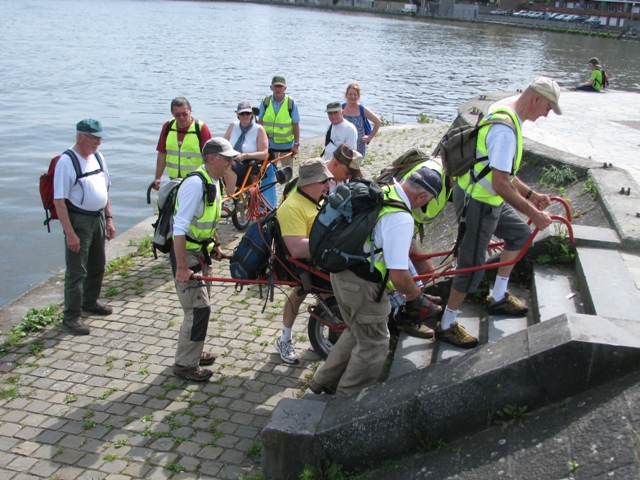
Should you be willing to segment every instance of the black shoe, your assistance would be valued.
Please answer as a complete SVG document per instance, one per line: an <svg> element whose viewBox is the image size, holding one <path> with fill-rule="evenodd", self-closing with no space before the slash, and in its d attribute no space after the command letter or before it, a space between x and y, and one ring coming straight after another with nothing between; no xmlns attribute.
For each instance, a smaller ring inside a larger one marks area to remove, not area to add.
<svg viewBox="0 0 640 480"><path fill-rule="evenodd" d="M205 353L203 352L200 357L199 365L202 366L208 366L213 365L216 359L215 355L211 353Z"/></svg>
<svg viewBox="0 0 640 480"><path fill-rule="evenodd" d="M113 313L113 308L98 301L97 301L92 305L85 305L81 308L88 312L93 313L99 315L109 315Z"/></svg>
<svg viewBox="0 0 640 480"><path fill-rule="evenodd" d="M335 395L336 392L332 389L328 387L324 386L321 386L318 384L312 379L309 383L308 387L313 393L318 395L324 393L328 395Z"/></svg>
<svg viewBox="0 0 640 480"><path fill-rule="evenodd" d="M90 328L84 324L80 318L71 320L64 320L62 323L63 327L69 331L74 335L90 335Z"/></svg>
<svg viewBox="0 0 640 480"><path fill-rule="evenodd" d="M173 371L174 375L191 381L198 382L203 382L208 381L213 374L212 370L204 369L199 366L191 367L185 367L175 364L173 367Z"/></svg>

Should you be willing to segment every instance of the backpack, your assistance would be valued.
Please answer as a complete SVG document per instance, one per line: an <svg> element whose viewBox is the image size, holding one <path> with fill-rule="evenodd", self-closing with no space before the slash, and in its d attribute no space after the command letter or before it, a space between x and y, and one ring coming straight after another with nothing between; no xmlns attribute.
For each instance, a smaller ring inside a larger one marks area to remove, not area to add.
<svg viewBox="0 0 640 480"><path fill-rule="evenodd" d="M410 148L393 162L391 166L381 171L380 175L375 178L376 183L381 184L392 184L394 179L401 181L409 171L410 171L418 165L423 163L431 158L431 157L419 148Z"/></svg>
<svg viewBox="0 0 640 480"><path fill-rule="evenodd" d="M441 157L444 173L449 176L457 177L465 174L472 169L474 164L487 158L488 157L476 158L476 146L479 130L487 125L496 124L500 124L508 126L515 132L515 126L512 120L494 116L490 114L485 121L481 123L483 117L479 117L478 122L474 125L466 125L457 127L452 125L446 134L442 137L432 155Z"/></svg>
<svg viewBox="0 0 640 480"><path fill-rule="evenodd" d="M346 184L340 184L324 203L312 225L309 237L309 245L311 256L310 264L332 273L336 273L349 269L361 271L366 267L373 276L375 272L372 261L367 265L367 258L372 256L377 252L364 253L364 245L367 239L372 233L377 221L380 210L385 206L392 205L409 212L409 208L402 202L395 200L385 200L383 191L377 183L369 179L357 178Z"/></svg>
<svg viewBox="0 0 640 480"><path fill-rule="evenodd" d="M274 209L257 222L252 223L242 238L238 246L235 248L229 265L232 278L243 279L258 279L266 272L269 265L270 258L274 251L274 242L278 225L276 215L276 210Z"/></svg>
<svg viewBox="0 0 640 480"><path fill-rule="evenodd" d="M43 223L47 228L49 233L51 232L50 227L50 222L59 218L54 203L54 176L57 163L61 156L60 154L51 159L48 171L40 177L39 186L40 194L43 206L45 210L45 220ZM64 153L70 157L75 171L76 177L74 185L78 183L79 179L100 173L104 171L103 160L100 153L96 151L95 156L100 166L98 170L82 173L79 159L71 149L67 149ZM84 188L81 182L80 185L84 193Z"/></svg>
<svg viewBox="0 0 640 480"><path fill-rule="evenodd" d="M601 79L602 77L601 88L602 90L606 89L609 85L609 77L607 73L605 72L604 68L601 68Z"/></svg>
<svg viewBox="0 0 640 480"><path fill-rule="evenodd" d="M156 220L152 225L154 232L152 241L154 257L157 259L157 251L165 254L171 252L173 241L173 216L175 212L175 206L179 187L184 179L182 178L174 178L163 185L158 192L158 216ZM189 174L186 178L192 175L197 175L203 180L203 197L207 195L207 184L206 179L202 173L197 171ZM150 202L148 197L148 204Z"/></svg>

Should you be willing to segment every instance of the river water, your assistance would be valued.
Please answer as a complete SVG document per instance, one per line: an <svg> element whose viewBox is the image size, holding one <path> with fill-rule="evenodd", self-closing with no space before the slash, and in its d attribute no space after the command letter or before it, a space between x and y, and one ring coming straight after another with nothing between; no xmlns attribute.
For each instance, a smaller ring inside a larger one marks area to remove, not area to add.
<svg viewBox="0 0 640 480"><path fill-rule="evenodd" d="M112 210L119 233L153 213L143 197L155 171L155 148L161 124L169 118L170 99L180 95L190 98L195 117L206 122L214 135L222 135L233 118L236 105L245 98L255 103L268 92L272 75L285 75L289 93L299 102L302 138L323 134L328 124L324 108L329 101L342 99L346 84L358 80L363 90L362 102L389 121L412 124L421 112L448 122L453 120L460 103L482 92L523 89L536 75L549 75L567 87L587 78L586 60L595 54L604 61L613 79L613 89L640 90L639 44L565 34L538 32L491 25L422 21L361 14L239 3L140 0L4 0L0 1L0 109L2 116L0 123L0 307L64 267L62 230L56 221L51 234L43 226L44 214L37 191L38 177L47 170L50 158L74 144L74 123L85 117L98 118L111 135L101 146L112 176Z"/></svg>

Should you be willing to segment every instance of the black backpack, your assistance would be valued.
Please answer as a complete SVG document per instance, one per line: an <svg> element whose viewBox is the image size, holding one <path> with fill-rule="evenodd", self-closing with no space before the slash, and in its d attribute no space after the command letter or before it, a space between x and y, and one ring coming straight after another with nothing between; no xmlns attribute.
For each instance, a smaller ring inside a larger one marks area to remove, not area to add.
<svg viewBox="0 0 640 480"><path fill-rule="evenodd" d="M608 76L604 69L605 68L601 68L601 77L602 79L601 84L601 88L602 90L606 89L609 85L609 81Z"/></svg>
<svg viewBox="0 0 640 480"><path fill-rule="evenodd" d="M479 161L485 160L487 157L476 159L476 146L479 130L487 125L496 124L502 124L512 128L515 133L516 128L512 120L499 117L490 114L488 118L481 124L482 117L479 117L476 125L468 125L458 126L452 125L447 133L442 137L432 155L441 157L443 170L446 175L454 177L465 175ZM497 110L491 113L506 113L501 110Z"/></svg>
<svg viewBox="0 0 640 480"><path fill-rule="evenodd" d="M377 221L380 210L385 206L392 205L409 212L409 208L402 202L384 199L384 192L376 182L358 177L347 184L340 184L324 203L311 228L309 239L311 258L310 264L332 273L336 273L349 269L357 273L367 270L375 276L373 261L367 262L376 252L364 253L364 245L367 239L372 233Z"/></svg>
<svg viewBox="0 0 640 480"><path fill-rule="evenodd" d="M154 256L157 260L157 251L165 254L171 252L173 241L173 218L178 190L183 181L183 178L174 178L162 186L158 193L158 216L156 220L152 225L154 232L152 240ZM196 171L189 174L186 178L192 175L196 175L200 177L203 183L203 198L212 194L215 199L215 185L212 185L214 192L209 192L206 179L201 172ZM150 189L147 194L147 202L150 203Z"/></svg>

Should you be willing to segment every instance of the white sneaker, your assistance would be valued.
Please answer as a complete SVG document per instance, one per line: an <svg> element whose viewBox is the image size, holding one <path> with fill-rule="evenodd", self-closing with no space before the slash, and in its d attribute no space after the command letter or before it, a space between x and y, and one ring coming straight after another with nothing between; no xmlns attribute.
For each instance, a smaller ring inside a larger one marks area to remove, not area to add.
<svg viewBox="0 0 640 480"><path fill-rule="evenodd" d="M274 345L276 350L280 355L283 362L289 364L298 364L299 360L294 346L291 340L286 341L282 342L280 337L278 337Z"/></svg>

